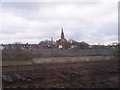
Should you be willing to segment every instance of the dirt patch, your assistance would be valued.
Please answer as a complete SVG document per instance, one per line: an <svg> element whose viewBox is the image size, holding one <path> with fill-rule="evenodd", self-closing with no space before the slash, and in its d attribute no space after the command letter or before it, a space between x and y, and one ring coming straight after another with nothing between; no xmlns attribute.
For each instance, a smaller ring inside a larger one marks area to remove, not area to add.
<svg viewBox="0 0 120 90"><path fill-rule="evenodd" d="M14 71L4 72L3 70L3 88L9 88L13 87L18 88L16 87L27 88L57 88L55 87L60 88L116 88L119 86L118 83L118 73L119 75L118 68L118 61L116 60L112 60L108 61L92 61L88 62L72 63L68 63L44 64L24 66L24 68L31 68L30 70L24 69L20 71Z"/></svg>

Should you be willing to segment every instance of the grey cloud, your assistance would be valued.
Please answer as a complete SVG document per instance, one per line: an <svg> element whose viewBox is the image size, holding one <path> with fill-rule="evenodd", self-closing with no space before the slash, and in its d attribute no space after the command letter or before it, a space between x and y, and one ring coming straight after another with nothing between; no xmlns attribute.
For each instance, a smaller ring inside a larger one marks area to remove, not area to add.
<svg viewBox="0 0 120 90"><path fill-rule="evenodd" d="M28 3L29 2L19 3L12 2L10 3L3 3L2 14L5 15L1 17L3 17L3 23L2 21L3 26L0 26L2 34L4 34L2 38L2 42L10 42L6 39L9 37L10 41L19 40L24 42L29 41L27 42L32 42L32 41L37 43L40 40L48 39L52 37L56 40L57 39L59 38L60 34L60 29L63 27L67 39L71 38L79 41L83 40L94 43L97 42L102 42L104 39L106 43L107 42L114 41L117 35L117 13L116 6L102 2L92 3L59 3L32 3L34 2ZM97 39L102 36L102 40L97 40ZM11 35L15 34L14 35L14 36Z"/></svg>

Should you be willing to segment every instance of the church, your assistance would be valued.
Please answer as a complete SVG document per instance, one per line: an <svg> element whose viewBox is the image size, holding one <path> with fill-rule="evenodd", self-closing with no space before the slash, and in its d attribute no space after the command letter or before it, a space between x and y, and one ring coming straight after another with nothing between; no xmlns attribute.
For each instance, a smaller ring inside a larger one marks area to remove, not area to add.
<svg viewBox="0 0 120 90"><path fill-rule="evenodd" d="M60 49L66 49L68 45L67 46L68 43L64 35L64 32L62 27L61 32L61 37L57 42L56 40L57 44L57 47Z"/></svg>

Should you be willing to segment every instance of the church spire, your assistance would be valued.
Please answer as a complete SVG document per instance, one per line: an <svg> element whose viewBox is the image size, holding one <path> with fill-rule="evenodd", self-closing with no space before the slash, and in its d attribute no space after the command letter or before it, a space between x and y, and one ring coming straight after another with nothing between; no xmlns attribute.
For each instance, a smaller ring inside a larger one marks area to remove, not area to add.
<svg viewBox="0 0 120 90"><path fill-rule="evenodd" d="M61 30L61 39L64 39L64 35L63 28Z"/></svg>

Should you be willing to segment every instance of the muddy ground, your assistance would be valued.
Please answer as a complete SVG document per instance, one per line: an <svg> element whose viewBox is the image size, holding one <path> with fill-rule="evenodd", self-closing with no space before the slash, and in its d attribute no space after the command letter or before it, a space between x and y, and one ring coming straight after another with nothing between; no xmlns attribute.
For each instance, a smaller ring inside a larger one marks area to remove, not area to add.
<svg viewBox="0 0 120 90"><path fill-rule="evenodd" d="M8 68L10 69L10 67L4 67L2 79L3 81L3 88L118 88L118 76L120 73L118 70L118 61L116 60L110 60L108 61L91 61L75 63L65 63L47 64L41 64L35 65L37 64L29 65L25 65L23 69L22 67L21 70L17 70L18 65L11 68L16 68L16 71L4 71L4 70ZM31 69L26 69L28 67Z"/></svg>

